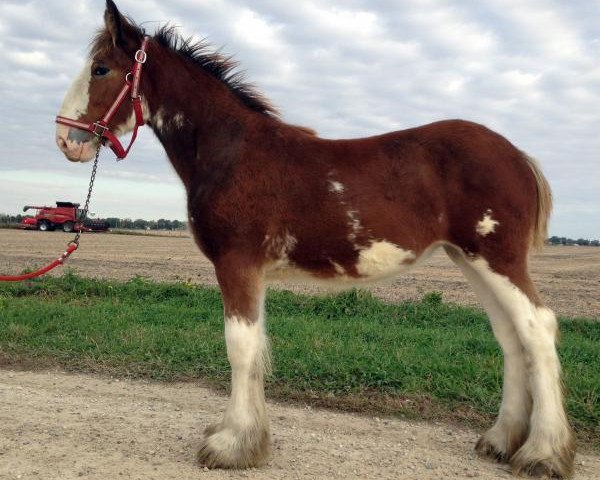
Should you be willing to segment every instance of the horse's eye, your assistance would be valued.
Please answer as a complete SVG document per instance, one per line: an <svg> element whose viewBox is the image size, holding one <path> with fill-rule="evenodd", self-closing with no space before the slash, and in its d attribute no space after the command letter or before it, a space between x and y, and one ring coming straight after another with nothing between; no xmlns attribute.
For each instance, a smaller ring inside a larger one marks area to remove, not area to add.
<svg viewBox="0 0 600 480"><path fill-rule="evenodd" d="M110 70L108 67L104 66L98 66L94 68L92 73L93 73L94 76L99 76L99 77L107 75L110 71Z"/></svg>

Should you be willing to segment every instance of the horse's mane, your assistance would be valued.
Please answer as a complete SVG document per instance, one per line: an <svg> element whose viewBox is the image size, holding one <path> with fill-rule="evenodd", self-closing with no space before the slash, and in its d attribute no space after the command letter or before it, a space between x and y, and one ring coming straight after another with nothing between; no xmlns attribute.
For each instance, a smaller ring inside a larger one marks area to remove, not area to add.
<svg viewBox="0 0 600 480"><path fill-rule="evenodd" d="M238 64L231 56L226 56L216 50L204 39L196 41L191 37L185 38L178 34L174 25L165 25L157 30L153 38L162 46L170 49L185 57L222 82L235 94L242 103L252 110L265 114L278 117L278 111L254 86L246 81L244 72L236 71Z"/></svg>
<svg viewBox="0 0 600 480"><path fill-rule="evenodd" d="M261 92L253 85L246 81L244 72L237 70L238 64L231 56L227 56L215 49L204 39L194 41L193 37L183 38L176 30L176 26L167 24L159 28L155 33L153 37L158 44L175 52L181 56L191 61L224 84L245 106L254 111L279 119L279 112ZM91 54L94 55L113 48L110 33L105 29L101 29L92 41L90 46ZM130 28L134 29L139 35L140 39L146 34L145 30L128 17L123 17ZM295 125L288 125L305 134L316 136L316 132L311 128Z"/></svg>

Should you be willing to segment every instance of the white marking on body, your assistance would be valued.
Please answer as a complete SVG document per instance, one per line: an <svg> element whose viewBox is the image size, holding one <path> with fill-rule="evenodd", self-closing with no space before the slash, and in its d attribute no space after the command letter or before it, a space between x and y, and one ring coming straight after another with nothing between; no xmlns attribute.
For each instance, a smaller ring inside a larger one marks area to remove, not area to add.
<svg viewBox="0 0 600 480"><path fill-rule="evenodd" d="M276 277L287 276L288 273L283 274L291 269L288 255L295 247L297 243L297 239L287 231L283 236L277 236L265 235L263 243L266 249L267 256L272 260L271 264L267 266L266 274L268 278L273 279Z"/></svg>
<svg viewBox="0 0 600 480"><path fill-rule="evenodd" d="M338 275L346 275L346 272L344 268L338 263L334 261L331 261L331 263L336 271Z"/></svg>
<svg viewBox="0 0 600 480"><path fill-rule="evenodd" d="M476 225L476 232L482 236L486 236L491 233L494 233L496 227L500 223L496 220L492 219L492 212L489 208L485 213L482 219Z"/></svg>
<svg viewBox="0 0 600 480"><path fill-rule="evenodd" d="M400 254L403 250L388 242L384 242L393 247L387 251L393 254L388 257L394 257L393 261L400 262L385 268L376 268L369 257L377 252L381 254L386 247L376 246L375 250L365 249L370 251L363 254L363 268L369 265L369 270L380 272L376 275L359 277L350 276L343 266L339 264L333 259L328 260L336 272L336 276L329 278L318 277L286 261L280 263L276 262L266 272L267 281L285 282L291 281L304 283L312 287L318 285L326 290L333 291L339 291L357 286L366 287L380 283L393 278L395 274L400 273L414 267L428 258L441 245L438 243L432 244L416 258L413 252L406 251L405 255ZM374 255L381 260L382 255Z"/></svg>
<svg viewBox="0 0 600 480"><path fill-rule="evenodd" d="M263 242L266 248L267 255L278 260L287 260L288 255L294 248L297 242L296 238L287 231L283 236L277 236L265 235Z"/></svg>
<svg viewBox="0 0 600 480"><path fill-rule="evenodd" d="M152 124L157 131L162 132L165 121L164 114L165 113L163 107L159 107L156 112L152 115Z"/></svg>
<svg viewBox="0 0 600 480"><path fill-rule="evenodd" d="M329 191L333 193L343 193L345 189L344 185L340 182L336 181L331 181L330 179L329 184Z"/></svg>
<svg viewBox="0 0 600 480"><path fill-rule="evenodd" d="M183 113L179 112L180 113L176 113L173 117L172 122L175 127L175 128L179 129L183 127L185 120Z"/></svg>
<svg viewBox="0 0 600 480"><path fill-rule="evenodd" d="M113 128L113 133L118 137L122 136L133 131L135 127L136 121L135 112L132 110L131 114L127 118L125 122L120 124ZM141 101L142 109L142 116L145 122L150 118L149 112L149 108L146 100L143 97Z"/></svg>
<svg viewBox="0 0 600 480"><path fill-rule="evenodd" d="M409 250L405 250L387 241L372 242L370 246L360 251L358 264L356 265L357 271L360 275L367 277L384 278L396 273L407 263L412 263L416 258L415 253Z"/></svg>
<svg viewBox="0 0 600 480"><path fill-rule="evenodd" d="M348 240L353 243L355 241L358 234L362 229L362 226L358 217L358 211L353 210L349 210L345 213L349 219L348 225L352 229L348 236Z"/></svg>

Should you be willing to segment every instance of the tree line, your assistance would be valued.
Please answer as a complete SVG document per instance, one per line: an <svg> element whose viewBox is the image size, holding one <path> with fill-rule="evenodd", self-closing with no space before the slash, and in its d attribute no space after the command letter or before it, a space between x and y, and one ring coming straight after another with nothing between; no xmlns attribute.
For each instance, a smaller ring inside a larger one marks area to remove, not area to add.
<svg viewBox="0 0 600 480"><path fill-rule="evenodd" d="M552 236L546 241L550 245L559 245L572 246L576 245L585 246L600 246L600 240L594 239L596 240L585 239L581 238L577 239L573 239L565 237Z"/></svg>
<svg viewBox="0 0 600 480"><path fill-rule="evenodd" d="M176 220L162 219L152 220L110 217L105 219L109 224L110 228L115 229L131 229L154 230L187 230L187 222ZM600 246L600 240L596 239L593 240L580 238L576 239L565 237L553 236L547 239L546 243L550 245L556 245L573 246L577 245L584 246ZM0 213L0 225L8 226L20 223L22 219L28 216L23 214L12 215Z"/></svg>

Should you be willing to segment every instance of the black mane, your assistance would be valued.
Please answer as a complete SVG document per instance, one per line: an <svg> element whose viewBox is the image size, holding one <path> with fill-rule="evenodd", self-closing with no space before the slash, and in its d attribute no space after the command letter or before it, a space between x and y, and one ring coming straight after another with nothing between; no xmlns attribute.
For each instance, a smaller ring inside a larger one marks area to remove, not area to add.
<svg viewBox="0 0 600 480"><path fill-rule="evenodd" d="M194 41L192 37L184 38L176 32L176 26L166 25L158 29L153 38L162 46L172 50L195 63L204 70L225 84L229 89L246 106L252 110L271 116L278 116L278 110L251 84L246 82L244 73L236 70L238 63L230 56L226 56L217 51L216 52L206 40Z"/></svg>

